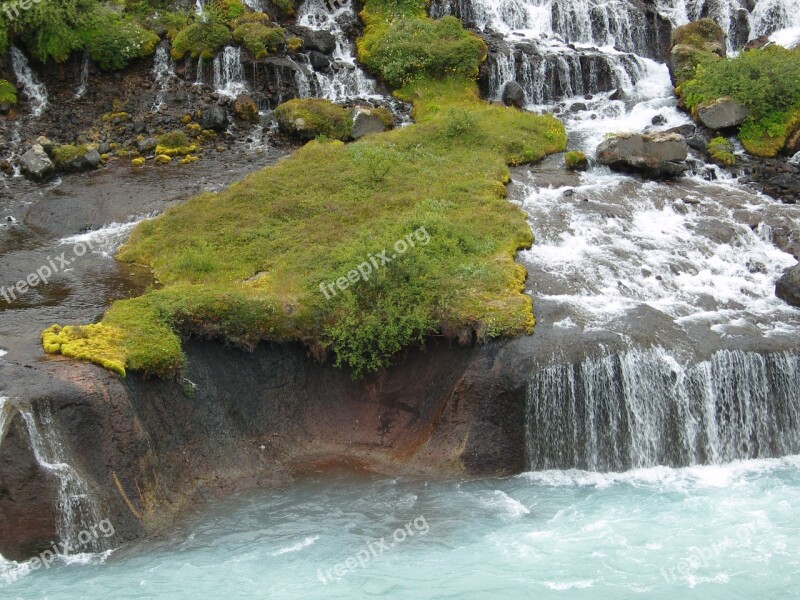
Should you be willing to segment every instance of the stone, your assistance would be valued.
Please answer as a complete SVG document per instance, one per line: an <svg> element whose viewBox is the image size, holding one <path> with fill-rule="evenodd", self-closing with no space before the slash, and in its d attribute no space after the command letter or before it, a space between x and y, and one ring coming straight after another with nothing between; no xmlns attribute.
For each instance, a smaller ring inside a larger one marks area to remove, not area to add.
<svg viewBox="0 0 800 600"><path fill-rule="evenodd" d="M656 114L651 120L651 124L655 126L658 126L666 124L667 120L663 115L659 114Z"/></svg>
<svg viewBox="0 0 800 600"><path fill-rule="evenodd" d="M95 149L91 149L80 155L76 156L67 162L59 164L59 168L67 172L81 172L95 169L100 165L101 161L100 153Z"/></svg>
<svg viewBox="0 0 800 600"><path fill-rule="evenodd" d="M328 31L324 30L315 30L304 28L301 35L304 47L308 50L316 51L328 55L332 53L336 47L336 40L334 35Z"/></svg>
<svg viewBox="0 0 800 600"><path fill-rule="evenodd" d="M689 168L685 162L688 155L688 146L684 137L678 134L662 132L654 134L636 134L618 135L607 138L597 147L596 155L599 162L612 168L620 170L632 170L651 177L673 177L681 174Z"/></svg>
<svg viewBox="0 0 800 600"><path fill-rule="evenodd" d="M142 154L146 154L154 151L157 145L157 140L154 138L147 138L138 142L137 143L137 150Z"/></svg>
<svg viewBox="0 0 800 600"><path fill-rule="evenodd" d="M749 114L749 109L744 105L735 101L731 98L723 97L706 106L702 107L697 110L697 118L700 123L706 127L713 130L721 130L739 126L746 120Z"/></svg>
<svg viewBox="0 0 800 600"><path fill-rule="evenodd" d="M38 144L34 144L21 158L22 166L22 170L25 175L34 180L41 181L46 179L54 173L54 165L42 146Z"/></svg>
<svg viewBox="0 0 800 600"><path fill-rule="evenodd" d="M767 45L769 42L769 37L766 35L761 35L749 41L744 45L743 49L745 52L748 51L760 49Z"/></svg>
<svg viewBox="0 0 800 600"><path fill-rule="evenodd" d="M226 129L228 124L228 118L224 109L218 106L212 106L205 110L199 122L203 129L218 131L222 131Z"/></svg>
<svg viewBox="0 0 800 600"><path fill-rule="evenodd" d="M357 107L353 112L353 125L351 135L352 139L359 139L369 134L383 132L387 128L383 121L371 110L361 107Z"/></svg>
<svg viewBox="0 0 800 600"><path fill-rule="evenodd" d="M775 291L775 295L789 304L793 306L800 307L800 263L785 272L776 284Z"/></svg>
<svg viewBox="0 0 800 600"><path fill-rule="evenodd" d="M48 156L52 158L54 149L56 148L57 144L48 138L44 136L39 136L35 142L44 149Z"/></svg>
<svg viewBox="0 0 800 600"><path fill-rule="evenodd" d="M309 60L311 65L314 70L322 72L326 72L330 70L331 66L331 62L329 58L324 54L320 52L311 50L308 54Z"/></svg>
<svg viewBox="0 0 800 600"><path fill-rule="evenodd" d="M259 113L258 106L250 95L246 94L240 94L235 100L232 107L235 116L240 119L251 123L258 124L259 120Z"/></svg>
<svg viewBox="0 0 800 600"><path fill-rule="evenodd" d="M526 98L524 89L517 83L511 80L510 82L506 83L502 92L502 97L503 103L507 106L513 106L520 109L524 107Z"/></svg>

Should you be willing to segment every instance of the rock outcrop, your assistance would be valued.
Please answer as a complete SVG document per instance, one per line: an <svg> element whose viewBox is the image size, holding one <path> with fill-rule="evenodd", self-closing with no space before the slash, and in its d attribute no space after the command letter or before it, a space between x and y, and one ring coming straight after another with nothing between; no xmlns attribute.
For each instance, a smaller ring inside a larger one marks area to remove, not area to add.
<svg viewBox="0 0 800 600"><path fill-rule="evenodd" d="M786 271L776 284L775 295L793 306L800 307L800 263Z"/></svg>
<svg viewBox="0 0 800 600"><path fill-rule="evenodd" d="M607 165L614 169L626 171L634 171L652 177L673 177L681 174L689 168L685 163L688 154L688 146L685 138L681 135L674 133L657 133L653 134L621 134L610 137L602 142L598 147L596 152L597 160L602 164Z"/></svg>

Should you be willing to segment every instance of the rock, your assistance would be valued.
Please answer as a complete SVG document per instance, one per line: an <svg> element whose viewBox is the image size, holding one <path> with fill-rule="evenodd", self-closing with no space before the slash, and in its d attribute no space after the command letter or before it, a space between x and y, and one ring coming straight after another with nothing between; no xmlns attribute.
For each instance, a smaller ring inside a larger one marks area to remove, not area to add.
<svg viewBox="0 0 800 600"><path fill-rule="evenodd" d="M222 131L226 129L228 124L228 118L224 109L218 106L211 106L203 112L203 114L199 122L203 129L218 131Z"/></svg>
<svg viewBox="0 0 800 600"><path fill-rule="evenodd" d="M136 135L141 134L145 132L146 128L146 124L143 122L136 122L134 123L133 124L133 133L138 134Z"/></svg>
<svg viewBox="0 0 800 600"><path fill-rule="evenodd" d="M633 170L652 177L674 177L686 171L688 167L685 163L688 153L688 146L684 137L678 134L662 132L654 134L634 134L613 136L603 141L598 147L596 152L598 161L602 164L621 170Z"/></svg>
<svg viewBox="0 0 800 600"><path fill-rule="evenodd" d="M240 94L233 103L233 111L236 117L240 119L251 123L258 124L259 120L259 114L258 107L252 97L246 94Z"/></svg>
<svg viewBox="0 0 800 600"><path fill-rule="evenodd" d="M705 18L677 28L673 32L668 62L669 71L673 83L679 85L693 74L694 67L704 53L712 53L724 58L726 54L726 35L722 28L711 19Z"/></svg>
<svg viewBox="0 0 800 600"><path fill-rule="evenodd" d="M721 130L739 126L745 121L749 114L749 109L744 105L735 101L730 98L723 97L704 107L697 109L697 118L702 125L712 130Z"/></svg>
<svg viewBox="0 0 800 600"><path fill-rule="evenodd" d="M0 115L6 115L10 113L12 109L13 108L11 104L6 102L0 102Z"/></svg>
<svg viewBox="0 0 800 600"><path fill-rule="evenodd" d="M36 143L40 145L44 150L50 158L53 158L53 152L58 144L42 135L41 135L36 139Z"/></svg>
<svg viewBox="0 0 800 600"><path fill-rule="evenodd" d="M41 145L35 143L21 158L23 174L34 180L41 181L46 179L54 173L54 164Z"/></svg>
<svg viewBox="0 0 800 600"><path fill-rule="evenodd" d="M513 81L506 83L502 92L502 101L507 106L513 106L520 109L524 107L526 98L524 89L520 85Z"/></svg>
<svg viewBox="0 0 800 600"><path fill-rule="evenodd" d="M383 120L372 110L361 107L357 107L353 112L353 125L351 135L352 139L359 139L371 133L376 133L385 131L387 127Z"/></svg>
<svg viewBox="0 0 800 600"><path fill-rule="evenodd" d="M651 120L651 124L655 126L658 126L666 124L667 120L663 115L659 114L656 114Z"/></svg>
<svg viewBox="0 0 800 600"><path fill-rule="evenodd" d="M315 30L304 28L301 35L304 47L309 50L317 51L327 55L331 54L336 49L336 40L334 35L328 31L324 30Z"/></svg>
<svg viewBox="0 0 800 600"><path fill-rule="evenodd" d="M311 50L308 54L310 63L313 69L317 71L324 72L329 71L331 66L331 62L329 58L324 54L320 52Z"/></svg>
<svg viewBox="0 0 800 600"><path fill-rule="evenodd" d="M586 104L582 102L576 102L571 105L569 109L570 112L575 112L584 111L588 108Z"/></svg>
<svg viewBox="0 0 800 600"><path fill-rule="evenodd" d="M618 88L613 91L609 97L609 100L615 101L619 101L626 100L627 96L622 88Z"/></svg>
<svg viewBox="0 0 800 600"><path fill-rule="evenodd" d="M157 145L157 140L154 138L147 138L137 143L137 150L142 154L146 154L154 151Z"/></svg>
<svg viewBox="0 0 800 600"><path fill-rule="evenodd" d="M793 306L800 307L800 263L786 271L776 284L775 291L776 296Z"/></svg>
<svg viewBox="0 0 800 600"><path fill-rule="evenodd" d="M746 51L761 49L769 43L769 37L766 35L762 35L749 41L744 45L743 49L746 53Z"/></svg>

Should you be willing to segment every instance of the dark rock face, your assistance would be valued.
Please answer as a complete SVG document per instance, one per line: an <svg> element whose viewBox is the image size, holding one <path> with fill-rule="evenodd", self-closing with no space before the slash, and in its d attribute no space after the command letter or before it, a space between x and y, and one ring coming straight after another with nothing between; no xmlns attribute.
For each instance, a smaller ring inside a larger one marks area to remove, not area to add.
<svg viewBox="0 0 800 600"><path fill-rule="evenodd" d="M335 36L330 32L323 30L314 30L306 28L302 28L301 37L303 41L303 45L306 49L320 52L324 54L330 54L335 50L336 44Z"/></svg>
<svg viewBox="0 0 800 600"><path fill-rule="evenodd" d="M54 165L41 145L35 144L21 157L22 169L25 174L32 179L40 181L48 178L54 174Z"/></svg>
<svg viewBox="0 0 800 600"><path fill-rule="evenodd" d="M326 55L321 52L311 50L308 54L309 61L312 67L317 71L326 72L330 70L331 66L331 61Z"/></svg>
<svg viewBox="0 0 800 600"><path fill-rule="evenodd" d="M217 131L224 131L228 124L228 118L225 110L218 106L213 106L204 112L200 121L201 128Z"/></svg>
<svg viewBox="0 0 800 600"><path fill-rule="evenodd" d="M776 288L775 293L777 297L796 307L800 307L800 263L786 271L776 284Z"/></svg>
<svg viewBox="0 0 800 600"><path fill-rule="evenodd" d="M701 124L709 129L717 131L739 126L746 120L749 114L749 109L744 105L729 98L720 98L709 105L702 107L697 110L697 117Z"/></svg>
<svg viewBox="0 0 800 600"><path fill-rule="evenodd" d="M673 177L685 172L688 168L684 161L688 155L688 146L684 137L674 133L658 133L656 134L638 134L614 136L603 141L598 147L596 152L598 161L602 164L621 170L633 170L652 177Z"/></svg>
<svg viewBox="0 0 800 600"><path fill-rule="evenodd" d="M520 109L524 107L525 103L525 91L517 82L507 82L503 89L502 96L503 103L507 106L513 106Z"/></svg>
<svg viewBox="0 0 800 600"><path fill-rule="evenodd" d="M530 354L502 343L466 348L431 341L425 351L411 351L396 367L362 381L353 381L348 373L311 360L301 347L260 346L252 355L207 342L188 344L189 366L186 382L143 380L131 375L124 381L98 367L61 359L46 360L32 368L4 366L3 376L26 385L5 391L33 408L47 406L67 448L71 465L81 472L97 496L102 515L115 523L115 544L161 530L202 498L288 482L294 472L321 464L355 465L378 472L457 476L508 475L525 469L525 421L527 378L531 367ZM55 537L54 493L57 483L40 471L26 446L27 435L18 416L0 450L0 551L5 556L26 557Z"/></svg>

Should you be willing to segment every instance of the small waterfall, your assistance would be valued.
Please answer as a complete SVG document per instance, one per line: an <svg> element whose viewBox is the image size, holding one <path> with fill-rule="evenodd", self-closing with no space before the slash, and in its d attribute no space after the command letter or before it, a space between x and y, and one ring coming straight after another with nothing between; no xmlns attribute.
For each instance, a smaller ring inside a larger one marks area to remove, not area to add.
<svg viewBox="0 0 800 600"><path fill-rule="evenodd" d="M563 364L540 369L531 377L528 393L528 447L530 467L534 470L575 468L599 471L616 471L660 465L677 466L727 462L733 460L784 456L800 452L800 356L790 353L762 354L739 351L719 351L708 360L689 367L683 366L663 349L637 350L586 359L577 364Z"/></svg>
<svg viewBox="0 0 800 600"><path fill-rule="evenodd" d="M349 41L339 22L341 18L353 14L354 10L350 0L305 0L299 8L297 20L297 24L316 30L327 30L335 36L336 46L332 56L332 63L328 72L319 72L307 65L311 73L315 84L313 87L298 80L298 87L302 89L301 98L316 95L338 102L356 98L378 97L374 82L361 68L356 62L354 45Z"/></svg>
<svg viewBox="0 0 800 600"><path fill-rule="evenodd" d="M165 93L169 88L171 81L176 78L173 62L165 46L161 44L156 51L152 71L154 78L154 83L157 90L157 94L156 99L152 108L152 112L158 112L165 102Z"/></svg>
<svg viewBox="0 0 800 600"><path fill-rule="evenodd" d="M90 63L88 55L84 53L81 69L80 80L79 85L74 96L75 99L79 99L83 97L88 90L89 70Z"/></svg>
<svg viewBox="0 0 800 600"><path fill-rule="evenodd" d="M194 85L199 86L204 85L203 59L202 57L199 57L198 60Z"/></svg>
<svg viewBox="0 0 800 600"><path fill-rule="evenodd" d="M58 507L61 518L56 527L60 540L68 542L70 546L86 551L102 551L107 549L103 537L94 539L92 547L88 547L84 540L79 540L79 533L88 531L102 520L99 508L92 496L89 486L75 469L68 464L65 449L52 415L51 408L45 405L39 405L35 414L29 410L20 410L26 426L35 458L41 467L55 476L59 480L58 499Z"/></svg>
<svg viewBox="0 0 800 600"><path fill-rule="evenodd" d="M30 67L24 53L15 46L11 46L12 68L16 78L24 93L31 103L31 116L36 117L40 116L46 108L48 103L48 99L46 87L40 81Z"/></svg>
<svg viewBox="0 0 800 600"><path fill-rule="evenodd" d="M12 408L9 399L5 397L0 397L0 446L1 446L6 432L6 428L9 424L12 413Z"/></svg>
<svg viewBox="0 0 800 600"><path fill-rule="evenodd" d="M213 64L213 81L216 93L234 98L248 89L245 82L244 71L241 61L241 48L231 46L227 46L221 55L215 56Z"/></svg>

